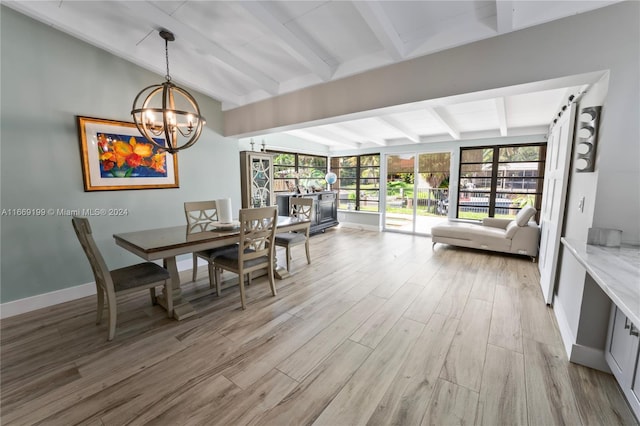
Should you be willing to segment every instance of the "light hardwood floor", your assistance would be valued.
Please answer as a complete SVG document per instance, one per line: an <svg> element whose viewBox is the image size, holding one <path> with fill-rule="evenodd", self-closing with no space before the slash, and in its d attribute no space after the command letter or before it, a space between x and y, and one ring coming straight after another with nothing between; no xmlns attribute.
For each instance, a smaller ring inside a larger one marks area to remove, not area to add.
<svg viewBox="0 0 640 426"><path fill-rule="evenodd" d="M207 294L193 300L199 315L180 322L167 319L161 307L150 305L148 291L126 298L120 305L116 340L106 342L106 324L95 326L95 297L90 297L1 321L1 424L28 425L216 424L225 425L336 425L359 424L384 425L459 424L600 425L637 424L612 376L567 362L552 310L544 304L538 283L537 265L528 259L438 245L433 252L429 238L390 233L377 233L341 228L311 238L312 265L307 265L303 250L294 250L293 277L277 282L278 295L272 298L265 277L257 278L247 289L247 310L241 311L238 288L228 287L220 298ZM209 288L206 270L202 267L197 283L184 286L195 297ZM190 281L191 271L184 271L183 281Z"/></svg>

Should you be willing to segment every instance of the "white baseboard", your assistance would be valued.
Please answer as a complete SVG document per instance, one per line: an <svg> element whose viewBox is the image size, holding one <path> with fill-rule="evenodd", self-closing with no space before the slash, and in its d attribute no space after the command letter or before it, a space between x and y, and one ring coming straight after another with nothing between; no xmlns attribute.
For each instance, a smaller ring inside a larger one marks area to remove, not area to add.
<svg viewBox="0 0 640 426"><path fill-rule="evenodd" d="M574 363L582 365L608 373L612 373L606 361L604 351L582 345L574 344L572 350L569 360Z"/></svg>
<svg viewBox="0 0 640 426"><path fill-rule="evenodd" d="M554 297L554 303L553 308L568 359L572 362L602 371L607 373L611 373L605 358L604 351L590 347L580 345L576 343L576 338L569 326L565 312L559 299Z"/></svg>
<svg viewBox="0 0 640 426"><path fill-rule="evenodd" d="M563 308L560 300L556 297L554 300L553 310L556 318L561 336L565 349L568 358L570 359L573 347L576 341L576 339L571 330L568 323L565 312Z"/></svg>
<svg viewBox="0 0 640 426"><path fill-rule="evenodd" d="M17 300L4 303L0 305L0 319L6 318L59 304L62 303L96 294L96 289L95 282L89 283L50 292Z"/></svg>
<svg viewBox="0 0 640 426"><path fill-rule="evenodd" d="M4 303L0 305L0 319L2 319L29 312L78 299L96 294L96 286L94 281L89 283L67 288L33 296ZM192 270L192 259L186 259L181 261L177 262L178 271ZM199 259L197 266L206 265L205 260Z"/></svg>
<svg viewBox="0 0 640 426"><path fill-rule="evenodd" d="M380 232L380 228L377 226L371 225L367 225L355 223L344 222L340 222L339 227L347 228L352 229L363 230L376 232Z"/></svg>

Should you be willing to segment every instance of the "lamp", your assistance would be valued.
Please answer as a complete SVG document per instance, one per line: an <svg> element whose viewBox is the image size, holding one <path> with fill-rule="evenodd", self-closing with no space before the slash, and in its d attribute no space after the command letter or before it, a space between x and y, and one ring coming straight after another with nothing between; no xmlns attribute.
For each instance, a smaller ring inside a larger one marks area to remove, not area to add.
<svg viewBox="0 0 640 426"><path fill-rule="evenodd" d="M161 84L148 86L137 95L134 101L131 113L136 126L145 139L156 146L173 154L179 150L188 148L197 142L206 120L201 116L197 102L188 92L172 83L169 71L168 42L175 40L174 34L162 29L159 34L165 41L166 70L166 81ZM157 142L154 138L164 137L167 146Z"/></svg>

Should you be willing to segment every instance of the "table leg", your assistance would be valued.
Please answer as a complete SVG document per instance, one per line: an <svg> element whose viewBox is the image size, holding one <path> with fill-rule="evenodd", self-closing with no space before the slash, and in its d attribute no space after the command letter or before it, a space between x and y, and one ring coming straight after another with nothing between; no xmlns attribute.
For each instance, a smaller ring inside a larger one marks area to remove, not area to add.
<svg viewBox="0 0 640 426"><path fill-rule="evenodd" d="M275 278L280 280L288 278L290 275L289 271L287 271L287 269L283 267L278 267L277 254L277 247L274 252L274 276Z"/></svg>
<svg viewBox="0 0 640 426"><path fill-rule="evenodd" d="M283 267L277 267L277 264L274 270L274 276L275 278L280 280L288 278L291 274Z"/></svg>
<svg viewBox="0 0 640 426"><path fill-rule="evenodd" d="M180 283L180 279L175 257L168 257L163 260L164 267L167 269L171 277L172 283L172 288L173 304L174 308L173 313L173 317L177 320L185 319L196 314L196 311L190 303L182 297L182 293ZM158 297L158 301L166 310L166 300L164 294Z"/></svg>

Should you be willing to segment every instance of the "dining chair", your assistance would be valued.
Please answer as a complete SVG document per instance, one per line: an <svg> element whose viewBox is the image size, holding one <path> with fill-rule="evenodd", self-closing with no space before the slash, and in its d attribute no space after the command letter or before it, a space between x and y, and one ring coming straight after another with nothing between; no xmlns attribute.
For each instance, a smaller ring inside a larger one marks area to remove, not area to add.
<svg viewBox="0 0 640 426"><path fill-rule="evenodd" d="M290 208L289 216L309 220L309 227L306 227L304 231L294 231L276 234L275 241L275 245L286 249L286 268L290 273L291 248L300 245L305 244L307 263L311 263L309 243L310 223L313 205L313 199L305 197L292 197L289 204Z"/></svg>
<svg viewBox="0 0 640 426"><path fill-rule="evenodd" d="M274 274L275 252L274 240L277 223L277 206L270 206L261 208L248 208L240 210L240 227L239 244L237 250L227 252L214 258L215 267L232 272L238 275L242 309L246 309L246 301L244 283L244 275L266 268L273 297L276 293Z"/></svg>
<svg viewBox="0 0 640 426"><path fill-rule="evenodd" d="M208 271L210 288L216 288L216 293L219 297L221 293L220 272L215 269L213 259L229 250L237 250L236 244L226 246L199 251L193 253L193 264L192 281L196 281L197 276L198 262L198 257L206 260L208 264ZM206 201L184 202L184 209L188 226L191 227L204 223L218 221L216 201Z"/></svg>
<svg viewBox="0 0 640 426"><path fill-rule="evenodd" d="M73 217L72 222L75 232L88 259L95 279L97 294L97 326L101 323L104 307L105 295L108 309L108 340L111 341L115 335L117 316L117 297L144 289L149 289L153 306L157 304L156 286L163 285L169 319L173 316L173 299L170 275L166 269L152 262L145 262L113 270L109 270L94 240L88 219L83 217Z"/></svg>

